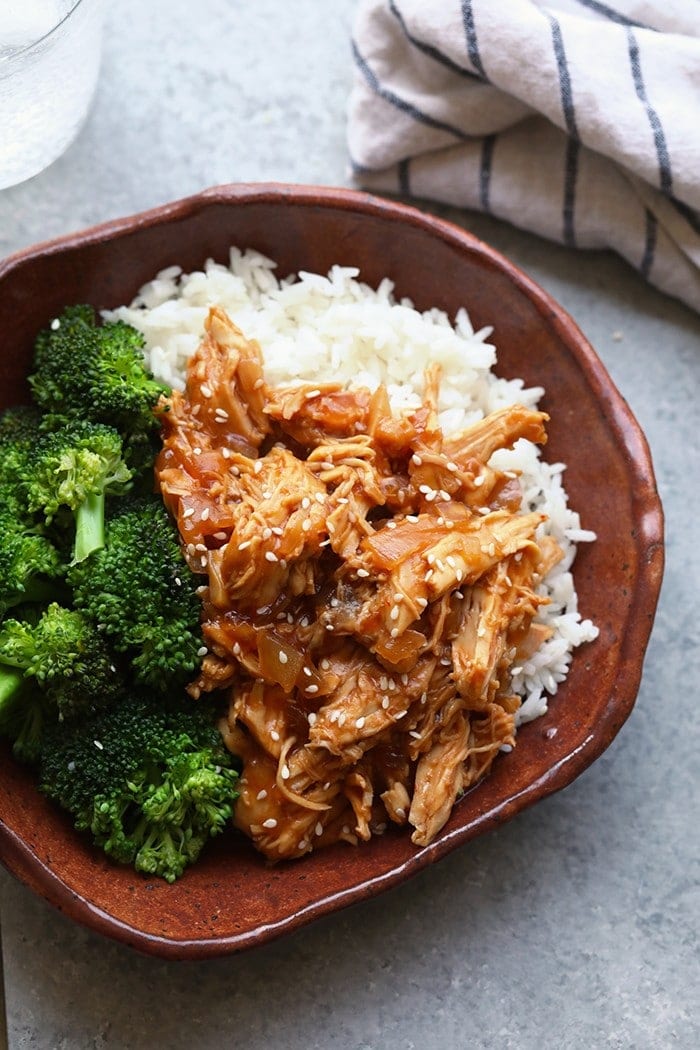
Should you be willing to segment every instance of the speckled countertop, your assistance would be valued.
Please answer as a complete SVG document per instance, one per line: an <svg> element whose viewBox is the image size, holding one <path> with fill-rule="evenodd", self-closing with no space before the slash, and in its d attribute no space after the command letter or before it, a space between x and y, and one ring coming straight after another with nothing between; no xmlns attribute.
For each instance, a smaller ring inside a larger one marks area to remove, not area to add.
<svg viewBox="0 0 700 1050"><path fill-rule="evenodd" d="M452 1048L583 1049L700 1047L698 934L698 682L700 675L698 600L700 317L645 286L627 266L609 254L575 254L480 216L443 211L512 258L563 304L592 342L648 434L667 520L667 575L636 708L612 747L573 785L393 891L249 954L203 963L178 964L146 958L75 926L1 871L2 921L11 1047L173 1049L237 1046L252 1050L380 1050ZM94 109L78 141L47 171L24 185L0 193L0 255L89 224L143 209L221 182L262 180L349 185L344 135L351 66L347 45L355 0L261 0L246 4L220 0L121 0L108 10L103 69Z"/></svg>

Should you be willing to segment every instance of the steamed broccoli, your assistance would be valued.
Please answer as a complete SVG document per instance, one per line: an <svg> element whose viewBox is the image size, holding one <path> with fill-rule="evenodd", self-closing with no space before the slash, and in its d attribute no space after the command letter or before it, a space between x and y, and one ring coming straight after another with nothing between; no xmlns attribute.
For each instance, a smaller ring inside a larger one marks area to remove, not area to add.
<svg viewBox="0 0 700 1050"><path fill-rule="evenodd" d="M69 570L75 606L96 624L115 650L128 655L135 677L139 682L162 691L184 684L201 662L200 602L196 592L196 579L188 568L180 547L177 528L158 495L122 500L107 519L105 546Z"/></svg>
<svg viewBox="0 0 700 1050"><path fill-rule="evenodd" d="M158 426L153 410L167 388L157 382L146 368L142 354L144 339L139 331L121 321L98 324L94 310L88 305L67 307L36 339L33 374L29 378L35 402L47 413L65 418L87 419L112 425L123 435L152 430Z"/></svg>
<svg viewBox="0 0 700 1050"><path fill-rule="evenodd" d="M4 615L7 610L19 602L46 602L60 593L59 579L65 571L58 551L37 526L23 518L19 509L6 499L0 485L0 616Z"/></svg>
<svg viewBox="0 0 700 1050"><path fill-rule="evenodd" d="M27 457L24 487L27 507L30 513L41 512L49 524L62 506L71 509L75 517L74 561L81 561L104 543L104 510L106 494L120 494L129 489L132 473L122 458L122 440L117 431L106 425L84 421L73 421L57 429L43 434Z"/></svg>
<svg viewBox="0 0 700 1050"><path fill-rule="evenodd" d="M91 832L95 842L112 858L146 874L159 876L171 882L180 876L186 866L196 860L207 840L222 831L231 817L237 777L233 762L209 714L189 701L153 704L146 696L131 695L119 705L88 720L58 725L45 734L39 779L44 792L72 814L77 829Z"/></svg>
<svg viewBox="0 0 700 1050"><path fill-rule="evenodd" d="M122 681L100 635L79 613L52 602L43 613L29 620L5 619L0 626L0 726L15 744L15 753L28 760L35 760L40 752L44 723L88 715L103 706L116 702L123 689Z"/></svg>
<svg viewBox="0 0 700 1050"><path fill-rule="evenodd" d="M57 587L53 581L62 575L63 569L59 552L45 535L45 527L27 510L24 483L32 449L36 442L40 415L32 408L21 407L6 410L0 417L0 616L4 615L8 608L21 601L44 601L57 594Z"/></svg>

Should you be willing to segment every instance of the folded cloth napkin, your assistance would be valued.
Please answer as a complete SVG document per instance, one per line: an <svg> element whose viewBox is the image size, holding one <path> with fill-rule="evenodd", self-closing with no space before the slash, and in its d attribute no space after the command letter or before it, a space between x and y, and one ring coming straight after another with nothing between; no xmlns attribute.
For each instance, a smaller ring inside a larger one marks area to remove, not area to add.
<svg viewBox="0 0 700 1050"><path fill-rule="evenodd" d="M355 177L367 189L400 193L480 210L572 247L615 249L654 284L700 311L700 2L696 0L431 0L360 0L353 36L355 79L349 106L348 141Z"/></svg>

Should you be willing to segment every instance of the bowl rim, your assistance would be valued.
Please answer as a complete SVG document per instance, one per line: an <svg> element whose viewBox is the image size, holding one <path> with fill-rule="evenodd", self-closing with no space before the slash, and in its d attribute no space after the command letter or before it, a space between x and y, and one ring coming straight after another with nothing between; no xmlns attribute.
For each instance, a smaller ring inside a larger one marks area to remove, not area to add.
<svg viewBox="0 0 700 1050"><path fill-rule="evenodd" d="M626 448L635 518L638 523L640 559L634 594L643 596L648 615L631 620L621 644L617 675L624 680L609 695L596 732L515 795L509 795L464 826L455 827L386 872L366 877L333 895L314 900L307 907L276 922L229 936L176 939L149 933L123 922L71 889L0 818L0 860L11 873L75 921L147 954L178 960L214 958L266 943L319 917L369 898L405 880L472 838L500 824L537 801L568 785L608 747L634 707L642 673L644 655L652 628L664 569L663 512L655 481L649 446L640 426L588 339L563 307L516 264L463 227L402 202L353 189L277 182L221 184L152 208L61 235L23 248L0 260L0 284L7 274L31 259L60 253L66 250L116 240L142 229L174 222L213 205L264 204L309 205L349 211L415 227L461 250L473 251L504 276L532 303L543 321L559 336L584 372L595 397L605 405L606 419Z"/></svg>

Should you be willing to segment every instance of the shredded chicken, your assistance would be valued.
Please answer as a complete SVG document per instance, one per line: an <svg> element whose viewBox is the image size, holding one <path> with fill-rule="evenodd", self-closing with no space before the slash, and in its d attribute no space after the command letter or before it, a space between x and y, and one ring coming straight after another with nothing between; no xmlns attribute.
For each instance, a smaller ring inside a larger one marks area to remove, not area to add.
<svg viewBox="0 0 700 1050"><path fill-rule="evenodd" d="M523 437L544 444L546 414L518 405L496 412L459 434L444 438L438 423L439 368L427 370L423 406L398 416L392 412L386 390L342 389L337 383L270 388L264 380L260 347L246 338L221 309L210 310L204 339L189 365L185 392L170 396L157 468L160 489L178 524L188 565L202 576L203 633L209 651L189 692L196 698L213 690L229 698L221 729L227 745L244 763L234 822L270 860L299 857L313 849L341 840L356 844L382 832L389 823L412 826L412 842L425 847L444 826L458 797L487 773L499 752L515 746L514 715L520 702L510 688L511 667L545 641L549 629L533 620L543 600L537 585L561 554L553 541L536 539L542 515L522 511L518 478L489 466L492 454Z"/></svg>

